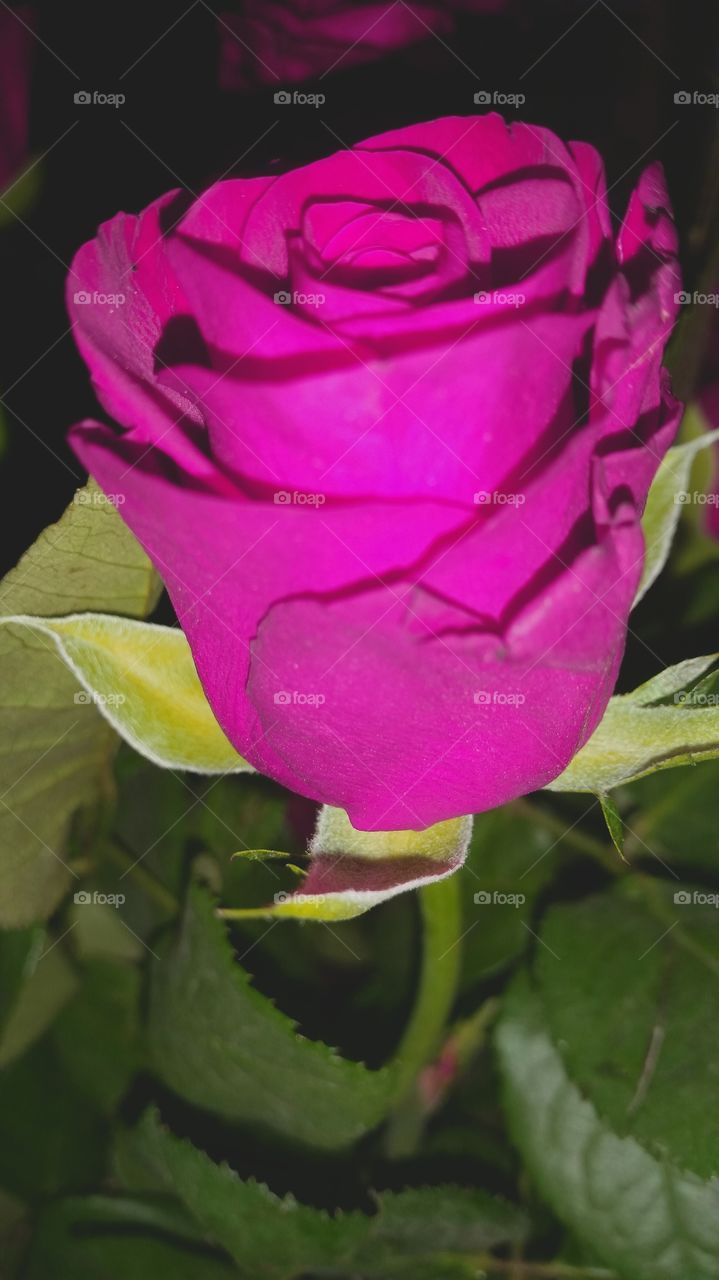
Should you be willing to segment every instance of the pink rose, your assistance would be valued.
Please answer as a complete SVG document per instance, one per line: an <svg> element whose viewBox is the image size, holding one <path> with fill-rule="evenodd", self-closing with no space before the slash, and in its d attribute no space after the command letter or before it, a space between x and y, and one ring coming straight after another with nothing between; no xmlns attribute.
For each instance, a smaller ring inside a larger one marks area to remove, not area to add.
<svg viewBox="0 0 719 1280"><path fill-rule="evenodd" d="M592 733L613 690L644 554L639 517L657 465L675 433L679 410L660 365L675 313L676 240L659 167L644 172L616 240L610 227L601 159L590 146L492 116L442 119L393 131L284 175L218 182L186 209L174 192L136 216L118 215L78 252L68 285L76 338L105 409L125 430L84 421L71 432L77 454L107 492L124 496L120 511L155 563L167 586L215 715L234 744L257 768L295 792L345 808L358 829L416 828L501 804L553 780Z"/></svg>
<svg viewBox="0 0 719 1280"><path fill-rule="evenodd" d="M413 0L391 3L386 0L317 0L245 0L237 12L223 12L219 21L220 49L220 85L225 90L243 90L256 85L294 83L319 76L332 70L375 60L435 34L451 33L453 22L445 7L436 0Z"/></svg>
<svg viewBox="0 0 719 1280"><path fill-rule="evenodd" d="M30 66L34 38L31 28L33 21L32 10L24 7L13 12L0 6L0 195L10 186L25 162L28 142L28 107Z"/></svg>

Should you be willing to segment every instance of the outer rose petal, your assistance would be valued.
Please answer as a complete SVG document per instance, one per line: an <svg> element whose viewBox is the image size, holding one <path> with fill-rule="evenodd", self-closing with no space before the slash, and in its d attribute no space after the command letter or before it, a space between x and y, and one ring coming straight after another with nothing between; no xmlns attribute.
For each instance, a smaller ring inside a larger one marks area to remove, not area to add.
<svg viewBox="0 0 719 1280"><path fill-rule="evenodd" d="M244 742L246 759L283 784L303 794L311 794L303 782L303 763L288 767L265 741L265 728L245 693L251 645L259 621L276 600L301 592L343 592L351 584L361 586L393 574L397 564L410 564L425 554L429 546L465 525L467 516L461 508L435 503L330 503L317 509L252 500L236 489L230 496L222 485L214 493L173 472L156 450L151 455L97 423L85 422L73 429L71 440L79 457L107 493L123 494L122 516L147 551L165 581L179 620L189 640L198 672L217 718L234 745ZM286 688L282 678L267 672L277 694Z"/></svg>
<svg viewBox="0 0 719 1280"><path fill-rule="evenodd" d="M148 445L160 443L180 461L209 473L192 442L203 419L188 395L162 386L156 375L159 367L157 349L168 322L188 313L189 307L169 267L164 247L162 221L176 208L178 192L172 192L150 205L139 217L121 214L101 226L97 238L83 246L76 255L66 285L67 303L78 346L92 373L96 393L109 414L133 430L134 438ZM179 342L175 355L191 358L197 350L197 343Z"/></svg>
<svg viewBox="0 0 719 1280"><path fill-rule="evenodd" d="M347 810L354 826L366 830L418 829L463 812L474 813L496 806L549 782L575 754L595 726L612 691L624 642L624 621L641 572L641 533L629 525L619 538L589 552L575 568L573 581L565 578L502 640L482 632L465 613L443 611L407 583L340 600L297 599L277 604L261 623L253 653L248 694L258 709L265 736L260 750L273 749L292 770L301 762L303 788ZM275 705L268 669L285 678L285 688L300 695L285 705ZM372 672L382 671L382 682L366 678Z"/></svg>

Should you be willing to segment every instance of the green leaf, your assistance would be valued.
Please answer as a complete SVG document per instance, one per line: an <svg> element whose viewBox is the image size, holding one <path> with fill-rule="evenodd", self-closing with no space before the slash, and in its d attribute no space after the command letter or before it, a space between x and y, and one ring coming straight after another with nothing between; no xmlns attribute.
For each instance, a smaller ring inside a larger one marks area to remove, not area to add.
<svg viewBox="0 0 719 1280"><path fill-rule="evenodd" d="M636 807L636 816L632 816L631 826L640 838L639 855L649 849L672 867L685 867L687 875L709 872L713 876L719 876L719 825L716 819L716 798L719 787L719 762L709 761L690 770L683 770L670 776L656 775L643 779L632 788L632 799Z"/></svg>
<svg viewBox="0 0 719 1280"><path fill-rule="evenodd" d="M635 606L643 597L661 572L667 560L678 522L686 500L686 492L694 462L699 452L719 440L719 431L713 431L669 449L660 464L650 490L642 520L646 549L643 573L634 602Z"/></svg>
<svg viewBox="0 0 719 1280"><path fill-rule="evenodd" d="M383 1276L390 1265L405 1258L421 1259L432 1253L473 1253L523 1239L527 1228L523 1215L509 1205L474 1190L444 1187L379 1193L374 1217L356 1212L332 1216L299 1203L291 1196L280 1199L256 1181L243 1181L226 1165L218 1166L203 1153L165 1131L151 1112L135 1130L121 1138L117 1159L120 1179L134 1188L163 1188L176 1194L209 1237L227 1249L248 1276L287 1280L323 1268L335 1268L355 1274Z"/></svg>
<svg viewBox="0 0 719 1280"><path fill-rule="evenodd" d="M90 1196L62 1200L44 1209L38 1220L24 1275L27 1280L108 1280L228 1280L239 1275L235 1267L215 1254L188 1225L187 1216L165 1202Z"/></svg>
<svg viewBox="0 0 719 1280"><path fill-rule="evenodd" d="M605 794L599 794L599 800L601 809L611 838L615 848L623 860L624 858L624 835L622 819L614 802L610 796Z"/></svg>
<svg viewBox="0 0 719 1280"><path fill-rule="evenodd" d="M140 974L134 966L96 958L86 966L78 993L62 1012L53 1027L53 1040L68 1076L100 1111L112 1112L125 1092L134 1073L141 1064L139 1018Z"/></svg>
<svg viewBox="0 0 719 1280"><path fill-rule="evenodd" d="M254 1277L294 1277L314 1267L341 1267L354 1255L365 1233L365 1220L360 1214L342 1215L333 1220L328 1214L297 1203L291 1195L281 1200L255 1180L243 1181L226 1165L217 1166L204 1153L164 1131L151 1112L138 1127L120 1141L116 1162L121 1181L132 1189L163 1189L176 1194L209 1239L223 1246L241 1266L244 1274Z"/></svg>
<svg viewBox="0 0 719 1280"><path fill-rule="evenodd" d="M399 893L431 884L452 874L464 863L472 831L472 816L443 821L422 831L360 831L354 828L344 810L325 805L319 811L316 830L309 847L310 869L298 892L277 894L273 903L259 908L226 910L222 913L228 918L268 917L331 921L351 919ZM279 856L273 851L264 851L270 856Z"/></svg>
<svg viewBox="0 0 719 1280"><path fill-rule="evenodd" d="M530 920L536 896L556 871L561 842L543 823L543 812L521 802L477 815L467 861L459 873L463 911L462 942L462 979L465 990L515 960L533 939L526 925Z"/></svg>
<svg viewBox="0 0 719 1280"><path fill-rule="evenodd" d="M4 621L47 637L84 689L81 700L94 705L122 738L137 751L160 767L204 773L253 772L252 767L238 755L217 723L198 678L187 639L180 629L109 615L84 612L57 619L17 615Z"/></svg>
<svg viewBox="0 0 719 1280"><path fill-rule="evenodd" d="M87 1098L68 1078L50 1039L47 1035L0 1073L0 1186L28 1200L92 1186L101 1178L105 1161L106 1128Z"/></svg>
<svg viewBox="0 0 719 1280"><path fill-rule="evenodd" d="M0 760L0 927L18 927L50 915L73 878L65 856L73 816L81 809L96 802L109 777L109 766L116 738L94 705L77 703L78 683L46 637L15 625L0 626L0 728L3 744ZM0 616L27 614L43 617L89 609L141 616L151 610L158 583L148 559L109 503L98 501L101 491L92 483L80 492L57 524L47 528L0 585Z"/></svg>
<svg viewBox="0 0 719 1280"><path fill-rule="evenodd" d="M706 1280L719 1274L719 1127L714 1104L719 1043L716 997L719 951L715 909L700 902L693 890L637 878L617 892L554 908L548 915L535 958L535 990L524 977L511 991L497 1034L512 1130L539 1188L560 1218L604 1260L628 1280Z"/></svg>
<svg viewBox="0 0 719 1280"><path fill-rule="evenodd" d="M5 1026L24 984L34 971L45 946L45 932L42 927L37 926L27 929L10 931L0 933L0 1045Z"/></svg>
<svg viewBox="0 0 719 1280"><path fill-rule="evenodd" d="M43 929L21 931L25 936L29 935L35 939L27 955L23 973L23 979L0 1037L0 1069L20 1055L45 1032L75 992L78 981L72 966L58 940L49 939ZM13 935L5 933L0 936L0 958L6 950Z"/></svg>
<svg viewBox="0 0 719 1280"><path fill-rule="evenodd" d="M153 1065L163 1081L184 1098L231 1121L265 1125L297 1141L330 1150L347 1146L379 1123L391 1103L394 1078L388 1070L371 1071L359 1063L349 1062L325 1045L299 1037L293 1022L252 986L250 976L236 963L222 924L216 917L210 896L198 887L191 887L179 934L155 945L160 959L152 963L148 1035Z"/></svg>
<svg viewBox="0 0 719 1280"><path fill-rule="evenodd" d="M611 698L599 727L561 775L547 786L547 790L589 792L602 796L615 787L659 770L694 763L719 756L719 698L690 687L717 662L718 654L685 661L664 671L631 693ZM661 705L661 700L671 697L673 703Z"/></svg>

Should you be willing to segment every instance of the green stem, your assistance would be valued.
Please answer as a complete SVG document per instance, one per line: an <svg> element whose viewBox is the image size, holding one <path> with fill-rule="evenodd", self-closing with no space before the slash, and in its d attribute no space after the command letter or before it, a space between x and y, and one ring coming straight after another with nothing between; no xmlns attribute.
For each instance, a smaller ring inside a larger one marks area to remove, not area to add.
<svg viewBox="0 0 719 1280"><path fill-rule="evenodd" d="M392 1158L410 1154L415 1149L423 1124L422 1108L417 1093L417 1074L437 1053L454 1001L460 972L462 919L460 896L460 877L454 874L420 890L418 895L422 919L422 959L417 993L413 1010L392 1064L395 1075L397 1105L387 1127L386 1152Z"/></svg>

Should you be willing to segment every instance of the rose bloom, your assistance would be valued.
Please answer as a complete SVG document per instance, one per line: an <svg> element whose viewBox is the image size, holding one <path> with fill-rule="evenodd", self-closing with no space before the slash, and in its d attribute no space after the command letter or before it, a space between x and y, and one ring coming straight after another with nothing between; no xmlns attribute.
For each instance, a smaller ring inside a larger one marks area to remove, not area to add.
<svg viewBox="0 0 719 1280"><path fill-rule="evenodd" d="M358 829L416 828L502 804L554 779L593 732L613 690L644 554L640 516L656 466L675 434L679 410L660 365L675 313L676 240L659 167L643 173L616 239L610 226L601 160L592 147L492 115L438 120L395 130L281 176L221 181L192 203L172 192L136 216L118 214L76 256L68 286L77 340L104 408L123 430L87 420L72 429L73 448L107 493L122 495L121 513L163 576L215 715L234 745L256 768L297 793L344 808Z"/></svg>
<svg viewBox="0 0 719 1280"><path fill-rule="evenodd" d="M28 140L28 109L30 66L34 38L30 28L33 22L32 10L23 6L14 13L8 9L0 7L0 195L12 184L26 160Z"/></svg>
<svg viewBox="0 0 719 1280"><path fill-rule="evenodd" d="M385 0L309 0L246 0L236 12L223 12L219 19L220 55L220 86L227 91L243 90L259 85L274 85L278 88L284 83L295 83L333 70L372 61L425 39L435 33L445 36L452 31L453 23L446 6L433 0L412 0L390 3Z"/></svg>

